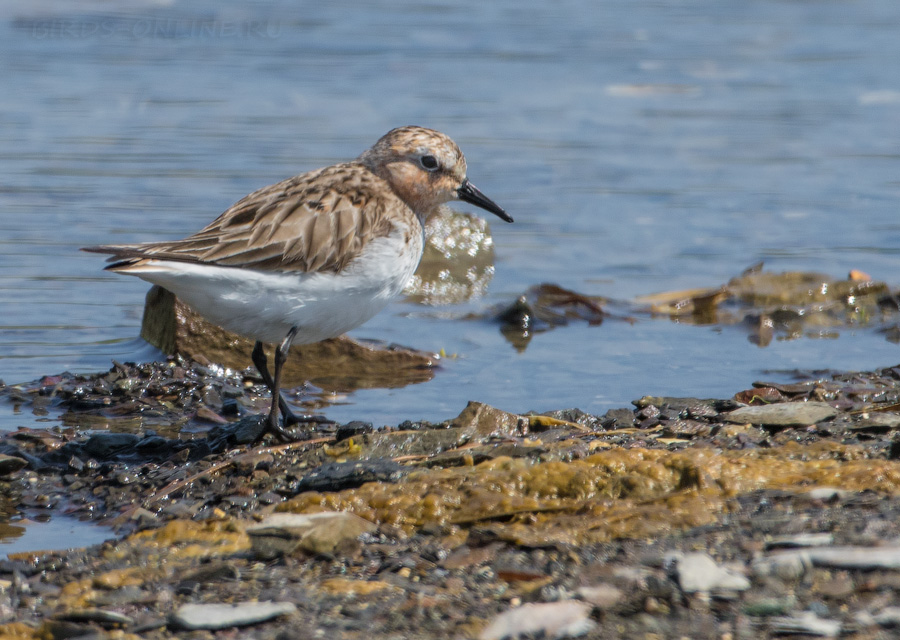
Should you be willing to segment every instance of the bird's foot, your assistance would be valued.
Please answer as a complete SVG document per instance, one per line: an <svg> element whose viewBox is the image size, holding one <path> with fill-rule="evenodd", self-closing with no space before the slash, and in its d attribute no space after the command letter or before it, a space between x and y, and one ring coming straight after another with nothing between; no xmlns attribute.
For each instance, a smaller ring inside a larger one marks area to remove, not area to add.
<svg viewBox="0 0 900 640"><path fill-rule="evenodd" d="M334 421L328 419L323 416L295 414L284 406L282 406L281 411L282 417L280 421L278 416L271 413L266 417L264 427L253 444L258 444L267 433L271 433L284 442L288 443L301 441L309 438L309 436L295 435L287 431L291 427L303 424L334 424Z"/></svg>
<svg viewBox="0 0 900 640"><path fill-rule="evenodd" d="M271 413L265 420L264 427L259 434L253 444L255 445L259 443L267 433L271 433L284 442L288 443L295 442L301 439L288 432L278 419L276 415L273 421Z"/></svg>

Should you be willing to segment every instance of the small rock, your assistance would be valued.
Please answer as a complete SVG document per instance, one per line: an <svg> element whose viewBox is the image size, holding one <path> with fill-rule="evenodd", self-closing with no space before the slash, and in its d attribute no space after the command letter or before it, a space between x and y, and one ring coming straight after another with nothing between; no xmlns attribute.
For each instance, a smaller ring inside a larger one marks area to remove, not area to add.
<svg viewBox="0 0 900 640"><path fill-rule="evenodd" d="M384 457L372 459L330 463L325 464L315 469L299 480L295 488L296 493L307 491L337 491L358 487L369 482L396 482L409 473L411 469Z"/></svg>
<svg viewBox="0 0 900 640"><path fill-rule="evenodd" d="M251 625L266 621L284 615L290 615L297 611L296 606L289 602L267 602L248 602L233 604L189 604L183 605L170 617L170 625L187 630L214 630Z"/></svg>
<svg viewBox="0 0 900 640"><path fill-rule="evenodd" d="M373 432L374 428L372 422L354 421L349 422L349 423L339 426L335 433L335 441L339 442L348 438L361 436Z"/></svg>
<svg viewBox="0 0 900 640"><path fill-rule="evenodd" d="M777 634L803 634L824 637L835 637L841 632L841 621L820 618L813 612L808 611L797 615L771 618L771 630Z"/></svg>
<svg viewBox="0 0 900 640"><path fill-rule="evenodd" d="M473 567L483 564L493 560L497 553L499 544L488 545L488 546L471 549L467 545L463 545L454 550L441 561L441 566L446 569L459 569Z"/></svg>
<svg viewBox="0 0 900 640"><path fill-rule="evenodd" d="M126 585L107 591L98 591L92 599L93 604L100 606L107 606L120 607L124 605L144 605L156 602L156 594L145 590L137 586Z"/></svg>
<svg viewBox="0 0 900 640"><path fill-rule="evenodd" d="M864 414L856 421L850 425L850 429L856 431L873 431L877 432L888 431L900 427L900 414L889 412L875 412L877 413Z"/></svg>
<svg viewBox="0 0 900 640"><path fill-rule="evenodd" d="M854 623L862 627L871 627L877 624L874 617L870 611L862 610L855 613L853 617Z"/></svg>
<svg viewBox="0 0 900 640"><path fill-rule="evenodd" d="M518 416L479 402L470 401L462 412L450 422L450 426L461 429L463 433L472 438L486 438L494 436L499 437L517 434L518 422Z"/></svg>
<svg viewBox="0 0 900 640"><path fill-rule="evenodd" d="M139 521L142 523L153 522L159 519L156 514L144 508L137 508L128 516L131 521Z"/></svg>
<svg viewBox="0 0 900 640"><path fill-rule="evenodd" d="M66 640L72 638L84 638L91 639L100 637L95 626L89 624L72 622L65 620L57 620L51 619L41 625L41 632L53 640Z"/></svg>
<svg viewBox="0 0 900 640"><path fill-rule="evenodd" d="M73 622L95 622L104 626L113 625L118 625L125 626L133 624L133 619L128 616L112 611L100 609L84 609L82 610L75 610L58 614L54 617L58 620L63 620Z"/></svg>
<svg viewBox="0 0 900 640"><path fill-rule="evenodd" d="M722 418L727 422L757 424L769 426L805 426L817 423L837 415L838 411L826 403L818 402L787 402L768 405L742 407L728 413L722 414Z"/></svg>
<svg viewBox="0 0 900 640"><path fill-rule="evenodd" d="M800 551L788 551L772 554L768 559L780 562L788 562L799 553L815 566L835 568L868 570L877 569L900 569L900 547L891 547L887 546L870 548L866 547L835 546L833 547L811 548Z"/></svg>
<svg viewBox="0 0 900 640"><path fill-rule="evenodd" d="M235 466L237 473L241 475L248 476L259 467L267 467L273 463L275 457L271 454L265 453L243 453L234 457L232 461Z"/></svg>
<svg viewBox="0 0 900 640"><path fill-rule="evenodd" d="M102 460L124 452L134 448L141 439L140 437L134 434L126 433L99 433L91 436L83 446L83 450L89 455L95 458Z"/></svg>
<svg viewBox="0 0 900 640"><path fill-rule="evenodd" d="M590 618L591 605L572 600L548 603L528 604L508 610L495 617L479 636L479 640L491 640L514 639L522 636L556 638L576 637L584 635L594 629L596 625Z"/></svg>
<svg viewBox="0 0 900 640"><path fill-rule="evenodd" d="M689 553L684 555L672 554L666 558L666 563L675 577L681 589L685 593L724 591L743 591L750 588L750 582L746 577L732 572L720 566L708 555L704 553Z"/></svg>
<svg viewBox="0 0 900 640"><path fill-rule="evenodd" d="M829 577L821 580L817 580L813 586L813 591L822 597L834 600L843 600L856 592L856 585L854 581L847 572L838 572L833 577ZM828 572L822 572L828 575Z"/></svg>
<svg viewBox="0 0 900 640"><path fill-rule="evenodd" d="M576 591L576 595L581 599L604 611L611 609L624 601L624 594L621 589L609 584L600 584L592 586L585 586L581 587Z"/></svg>
<svg viewBox="0 0 900 640"><path fill-rule="evenodd" d="M604 429L630 428L634 426L635 422L634 412L630 409L626 408L609 409L601 419L601 423Z"/></svg>
<svg viewBox="0 0 900 640"><path fill-rule="evenodd" d="M9 476L19 471L27 465L27 461L19 457L0 454L0 476Z"/></svg>
<svg viewBox="0 0 900 640"><path fill-rule="evenodd" d="M851 496L854 492L833 487L814 487L801 495L813 500L819 500L828 502L842 499Z"/></svg>
<svg viewBox="0 0 900 640"><path fill-rule="evenodd" d="M258 524L247 528L253 551L260 559L270 559L290 554L300 549L313 553L330 553L341 541L357 539L361 534L373 531L377 527L373 523L353 514L344 512L323 512L310 514L298 514L280 513L271 515Z"/></svg>
<svg viewBox="0 0 900 640"><path fill-rule="evenodd" d="M797 606L797 597L792 595L781 597L774 597L762 598L749 601L743 606L743 610L748 616L759 617L768 617L781 615L785 615Z"/></svg>
<svg viewBox="0 0 900 640"><path fill-rule="evenodd" d="M218 582L228 580L236 580L240 578L240 571L230 563L224 562L213 562L203 565L199 568L190 572L184 577L182 581L190 581L202 583Z"/></svg>
<svg viewBox="0 0 900 640"><path fill-rule="evenodd" d="M824 546L833 544L834 538L832 534L828 533L802 533L795 535L779 536L771 540L766 543L766 548L798 548Z"/></svg>
<svg viewBox="0 0 900 640"><path fill-rule="evenodd" d="M812 562L805 550L801 551L778 553L759 560L753 563L752 568L754 575L759 577L774 576L785 582L800 580L812 567Z"/></svg>
<svg viewBox="0 0 900 640"><path fill-rule="evenodd" d="M233 508L244 510L248 509L251 505L253 501L252 497L241 495L229 495L221 498L221 502Z"/></svg>
<svg viewBox="0 0 900 640"><path fill-rule="evenodd" d="M873 618L874 622L883 627L894 628L900 627L900 607L893 606L883 608L879 613L874 615Z"/></svg>

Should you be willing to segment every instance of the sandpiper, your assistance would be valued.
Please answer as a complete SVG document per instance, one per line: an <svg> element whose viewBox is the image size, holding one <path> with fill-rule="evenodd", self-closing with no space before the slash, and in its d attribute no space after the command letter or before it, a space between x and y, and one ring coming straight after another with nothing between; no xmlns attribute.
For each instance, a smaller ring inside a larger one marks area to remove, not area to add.
<svg viewBox="0 0 900 640"><path fill-rule="evenodd" d="M424 248L424 222L444 203L458 199L476 205L511 223L513 219L468 180L465 158L457 145L445 134L415 125L393 129L355 160L304 173L253 192L233 205L206 227L183 240L87 247L84 251L111 254L107 270L136 276L169 290L207 319L232 332L256 340L251 358L273 396L265 430L290 441L286 427L295 419L280 392L281 371L291 345L313 343L342 334L366 322L402 291L418 266ZM276 343L273 374L269 373L263 343Z"/></svg>

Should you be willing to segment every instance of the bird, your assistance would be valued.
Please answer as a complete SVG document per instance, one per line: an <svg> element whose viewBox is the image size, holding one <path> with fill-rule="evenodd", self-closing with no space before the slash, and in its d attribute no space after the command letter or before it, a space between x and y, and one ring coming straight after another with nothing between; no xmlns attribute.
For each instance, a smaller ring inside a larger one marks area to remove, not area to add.
<svg viewBox="0 0 900 640"><path fill-rule="evenodd" d="M251 359L273 397L260 438L267 433L291 442L288 425L298 422L280 392L282 368L292 344L308 344L339 336L369 320L400 294L419 264L425 243L425 222L444 204L457 200L472 204L511 223L513 218L468 180L466 159L457 144L444 133L418 125L394 128L354 160L306 172L262 188L242 198L200 231L180 240L84 247L84 251L111 255L105 270L137 277L167 289L210 322L255 341ZM274 344L273 373L269 372L264 344Z"/></svg>

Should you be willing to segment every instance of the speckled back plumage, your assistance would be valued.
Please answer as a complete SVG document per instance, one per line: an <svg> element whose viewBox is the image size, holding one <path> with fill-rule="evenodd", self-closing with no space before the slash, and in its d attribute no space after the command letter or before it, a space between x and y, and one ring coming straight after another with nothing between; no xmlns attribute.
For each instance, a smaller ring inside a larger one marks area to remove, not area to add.
<svg viewBox="0 0 900 640"><path fill-rule="evenodd" d="M466 166L463 154L450 138L437 131L412 126L393 129L355 161L334 165L299 175L253 192L236 203L201 231L181 240L125 245L90 247L85 250L112 254L110 270L127 272L145 259L200 263L271 271L322 272L339 273L359 254L372 239L387 236L396 225L420 232L425 219L441 204L454 198L454 191L465 178ZM426 151L439 157L444 171L428 174L409 161Z"/></svg>
<svg viewBox="0 0 900 640"><path fill-rule="evenodd" d="M405 205L384 186L383 181L357 163L346 163L303 174L253 192L236 203L205 228L186 239L133 245L115 245L101 248L114 250L115 269L133 264L136 259L152 257L158 259L195 262L275 271L338 272L361 251L370 239L387 235L392 224L385 214L389 209L402 211ZM411 211L407 217L414 223Z"/></svg>

